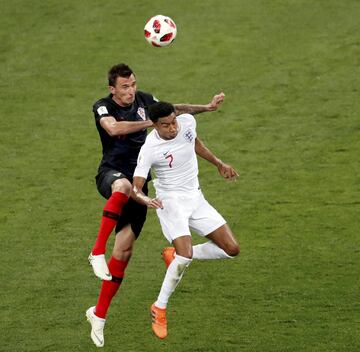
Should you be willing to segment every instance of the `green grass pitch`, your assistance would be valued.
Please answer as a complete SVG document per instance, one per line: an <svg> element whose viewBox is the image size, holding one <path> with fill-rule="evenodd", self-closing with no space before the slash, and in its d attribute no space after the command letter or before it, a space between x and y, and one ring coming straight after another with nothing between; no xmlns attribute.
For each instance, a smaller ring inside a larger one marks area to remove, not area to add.
<svg viewBox="0 0 360 352"><path fill-rule="evenodd" d="M85 318L85 310L96 302L100 282L96 280L87 264L87 256L95 238L104 201L95 190L94 177L100 156L100 145L91 110L93 102L107 93L106 71L115 63L126 62L136 71L139 88L171 102L207 103L212 96L222 90L226 93L226 100L217 113L198 115L198 134L216 154L236 167L241 176L235 184L223 181L211 165L200 161L200 180L207 198L226 217L241 245L242 253L233 261L193 262L169 304L169 337L164 341L157 340L151 333L148 308L156 298L165 270L159 254L165 243L155 212L151 211L127 272L126 278L109 311L104 351L151 352L334 352L360 351L360 234L360 98L360 3L356 0L246 0L139 1L0 0L0 117L0 202L0 351L20 352L25 351L91 351L96 349L89 337L90 327ZM173 17L178 27L178 37L171 47L159 49L149 46L143 37L143 27L147 19L157 13Z"/></svg>

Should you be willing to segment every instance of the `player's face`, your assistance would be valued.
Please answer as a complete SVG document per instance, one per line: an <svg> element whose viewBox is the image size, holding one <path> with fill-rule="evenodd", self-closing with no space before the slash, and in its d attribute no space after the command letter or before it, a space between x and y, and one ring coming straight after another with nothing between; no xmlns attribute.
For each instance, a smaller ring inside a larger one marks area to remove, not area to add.
<svg viewBox="0 0 360 352"><path fill-rule="evenodd" d="M178 132L178 125L175 113L172 113L172 114L166 117L159 118L157 122L154 123L154 126L157 131L159 135L162 139L169 140L173 139L177 136Z"/></svg>
<svg viewBox="0 0 360 352"><path fill-rule="evenodd" d="M135 76L132 73L128 78L122 77L117 77L115 87L109 85L109 89L112 94L113 94L113 98L118 105L125 107L130 105L134 102L135 98L135 94L137 89Z"/></svg>

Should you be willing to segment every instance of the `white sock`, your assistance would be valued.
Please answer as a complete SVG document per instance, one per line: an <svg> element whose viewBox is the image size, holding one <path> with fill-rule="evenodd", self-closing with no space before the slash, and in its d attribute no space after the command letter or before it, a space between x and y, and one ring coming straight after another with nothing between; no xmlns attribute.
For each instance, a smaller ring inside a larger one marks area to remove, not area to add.
<svg viewBox="0 0 360 352"><path fill-rule="evenodd" d="M188 258L177 255L175 255L175 259L171 263L168 268L157 300L154 305L162 309L166 308L169 299L171 295L180 281L187 266L189 266L192 260Z"/></svg>
<svg viewBox="0 0 360 352"><path fill-rule="evenodd" d="M211 241L208 241L208 242L201 244L193 246L193 259L207 260L216 259L229 259L234 257L229 256L226 252Z"/></svg>

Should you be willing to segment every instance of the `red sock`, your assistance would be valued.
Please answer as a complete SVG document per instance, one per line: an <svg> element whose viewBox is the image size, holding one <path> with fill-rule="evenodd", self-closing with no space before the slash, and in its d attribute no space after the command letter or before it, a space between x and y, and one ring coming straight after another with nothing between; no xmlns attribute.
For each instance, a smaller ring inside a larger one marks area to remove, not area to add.
<svg viewBox="0 0 360 352"><path fill-rule="evenodd" d="M106 315L112 299L117 292L121 283L123 276L124 278L124 273L128 263L128 261L122 261L118 260L113 257L111 257L108 263L109 270L112 275L112 281L103 281L100 293L97 304L95 310L95 314L99 317L105 319Z"/></svg>
<svg viewBox="0 0 360 352"><path fill-rule="evenodd" d="M128 202L128 196L123 193L119 192L114 192L111 196L107 201L103 210L103 214L101 223L97 238L94 246L92 250L93 255L105 254L107 241L118 220L118 218L124 205Z"/></svg>

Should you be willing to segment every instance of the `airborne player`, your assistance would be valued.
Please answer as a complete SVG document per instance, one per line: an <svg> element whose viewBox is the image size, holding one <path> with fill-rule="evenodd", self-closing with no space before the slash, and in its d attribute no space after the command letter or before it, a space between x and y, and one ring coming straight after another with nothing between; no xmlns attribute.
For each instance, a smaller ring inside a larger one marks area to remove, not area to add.
<svg viewBox="0 0 360 352"><path fill-rule="evenodd" d="M148 118L148 107L158 101L151 95L137 90L136 78L130 67L125 64L119 64L112 67L108 74L108 78L110 95L96 102L93 107L96 125L102 144L102 157L96 178L97 189L102 196L107 199L103 211L101 222L96 241L89 256L89 261L93 268L95 275L104 281L102 285L96 306L89 308L86 313L87 318L91 325L91 337L95 345L101 348L104 344L104 337L103 333L107 311L113 298L117 292L125 274L125 270L132 254L133 246L141 231L146 217L147 207L134 201L130 197L132 178L139 151L145 140L147 133L146 129L154 125ZM203 105L175 104L176 114L187 113L197 113L216 110L224 98L224 93L214 96L209 104ZM106 244L108 239L114 228L116 233L114 247L108 265L105 260ZM147 193L147 187L145 181L144 192ZM148 174L145 179L149 180Z"/></svg>
<svg viewBox="0 0 360 352"><path fill-rule="evenodd" d="M168 248L163 253L164 259L168 267L158 298L151 307L152 321L152 329L156 336L162 339L167 336L167 326L166 311L168 300L183 276L185 269L189 266L193 259L228 259L238 255L240 248L230 228L222 216L205 199L200 188L198 178L198 166L196 154L216 166L221 176L229 180L234 180L239 176L234 168L217 158L203 143L198 137L196 131L196 122L193 116L189 114L183 114L176 116L173 105L163 102L157 102L149 108L149 116L154 124L154 130L150 133L140 151L137 166L134 172L133 190L139 201L150 208L155 208L165 237L175 248ZM157 177L154 181L157 198L151 199L142 190L146 182L148 172L152 168ZM207 239L206 243L192 246L191 234L190 229Z"/></svg>

